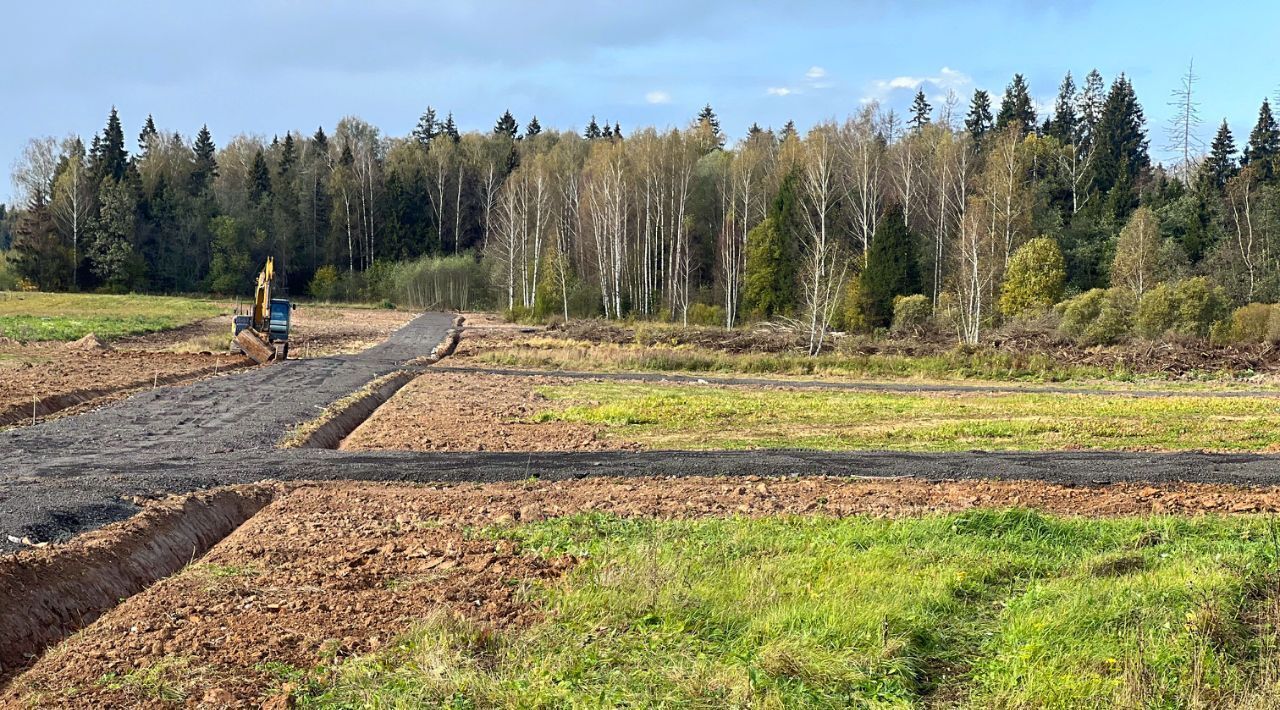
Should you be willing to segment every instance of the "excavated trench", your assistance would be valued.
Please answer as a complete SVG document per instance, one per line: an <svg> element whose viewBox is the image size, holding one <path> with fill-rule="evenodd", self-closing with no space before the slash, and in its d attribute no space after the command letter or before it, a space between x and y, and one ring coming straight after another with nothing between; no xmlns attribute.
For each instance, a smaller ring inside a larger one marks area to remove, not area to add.
<svg viewBox="0 0 1280 710"><path fill-rule="evenodd" d="M173 497L151 504L134 517L78 537L70 544L14 554L0 562L0 598L5 601L0 623L0 683L8 680L18 671L32 663L45 650L86 625L124 599L177 572L203 554L272 501L278 489L272 484L257 484Z"/></svg>
<svg viewBox="0 0 1280 710"><path fill-rule="evenodd" d="M192 563L273 501L283 487L275 482L232 486L165 498L148 504L134 516L79 535L64 545L21 550L0 560L0 689L45 652L120 603ZM403 368L377 378L362 389L331 405L311 426L302 425L306 432L295 445L304 448L337 448L341 441L402 387L429 366L452 353L457 346L462 318L457 316L445 336L427 356L404 362Z"/></svg>

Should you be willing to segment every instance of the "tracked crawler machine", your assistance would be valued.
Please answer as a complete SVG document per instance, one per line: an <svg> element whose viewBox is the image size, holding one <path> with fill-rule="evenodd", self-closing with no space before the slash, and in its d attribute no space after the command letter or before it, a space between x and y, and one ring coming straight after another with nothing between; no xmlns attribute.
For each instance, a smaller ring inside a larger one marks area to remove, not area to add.
<svg viewBox="0 0 1280 710"><path fill-rule="evenodd" d="M264 267L257 277L253 303L249 314L234 316L232 349L241 351L259 364L287 359L290 329L291 313L296 307L286 298L272 297L275 281L273 257L268 257Z"/></svg>

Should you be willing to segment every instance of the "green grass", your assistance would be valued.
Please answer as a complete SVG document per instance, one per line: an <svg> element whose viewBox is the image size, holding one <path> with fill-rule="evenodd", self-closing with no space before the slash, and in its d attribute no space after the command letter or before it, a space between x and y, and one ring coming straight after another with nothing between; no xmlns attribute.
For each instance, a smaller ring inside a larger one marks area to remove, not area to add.
<svg viewBox="0 0 1280 710"><path fill-rule="evenodd" d="M598 707L1080 707L1272 707L1279 699L1275 597L1277 544L1273 521L1261 518L1140 518L1103 521L1059 518L1013 509L896 520L816 517L679 521L630 520L587 514L489 532L515 541L527 555L577 555L582 563L565 578L529 592L545 615L530 627L493 631L444 613L428 619L388 650L346 663L301 698L303 707L593 708Z"/></svg>
<svg viewBox="0 0 1280 710"><path fill-rule="evenodd" d="M105 340L174 328L227 311L211 300L158 296L0 292L0 336L22 341L71 341L92 333Z"/></svg>
<svg viewBox="0 0 1280 710"><path fill-rule="evenodd" d="M808 391L707 386L590 382L538 388L550 403L533 417L534 422L566 421L605 426L604 437L654 448L697 449L803 448L825 450L891 449L913 451L1046 450L1063 448L1258 451L1280 446L1280 400L1263 397L1212 397L1189 395L1144 398L1124 395L1036 393L997 394L973 393L915 394L844 391Z"/></svg>

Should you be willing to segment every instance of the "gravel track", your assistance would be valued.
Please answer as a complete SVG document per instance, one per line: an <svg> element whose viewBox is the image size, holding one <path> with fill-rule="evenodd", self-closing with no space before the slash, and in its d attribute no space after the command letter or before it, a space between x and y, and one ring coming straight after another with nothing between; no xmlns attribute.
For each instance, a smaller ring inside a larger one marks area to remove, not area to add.
<svg viewBox="0 0 1280 710"><path fill-rule="evenodd" d="M289 428L316 415L319 409L410 360L428 354L446 335L453 319L447 314L425 314L398 331L385 343L357 355L289 362L176 387L154 390L85 414L0 433L0 549L13 549L3 535L55 541L130 516L139 509L131 500L258 480L474 481L518 480L534 476L549 480L594 476L817 475L917 478L924 480L996 478L1029 479L1085 486L1114 482L1212 482L1252 485L1280 483L1280 456L1252 454L1085 452L970 452L948 453L767 451L723 452L576 452L568 453L422 452L348 452L321 450L277 450L272 447Z"/></svg>

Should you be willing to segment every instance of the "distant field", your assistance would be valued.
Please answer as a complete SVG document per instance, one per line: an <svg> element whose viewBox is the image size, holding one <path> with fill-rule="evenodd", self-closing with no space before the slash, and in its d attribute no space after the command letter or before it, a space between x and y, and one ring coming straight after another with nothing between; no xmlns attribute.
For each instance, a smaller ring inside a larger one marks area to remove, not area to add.
<svg viewBox="0 0 1280 710"><path fill-rule="evenodd" d="M92 333L105 340L175 328L229 311L212 300L157 296L0 292L0 336L22 341L71 341Z"/></svg>
<svg viewBox="0 0 1280 710"><path fill-rule="evenodd" d="M1280 653L1277 643L1275 522L1262 518L1139 518L1097 521L1011 510L974 512L909 519L782 517L679 521L623 519L596 513L482 531L530 555L574 555L582 563L566 577L530 591L546 615L529 627L496 631L441 613L379 653L343 664L301 690L302 707L779 707L1171 707L1275 707Z"/></svg>
<svg viewBox="0 0 1280 710"><path fill-rule="evenodd" d="M1104 449L1262 451L1280 448L1280 402L1273 398L1215 398L1191 394L1157 398L1086 394L895 393L797 390L632 383L588 383L542 387L537 391L549 401L533 421L562 421L604 426L603 437L659 449L713 449L802 448L824 450L859 450L882 449L917 451Z"/></svg>

